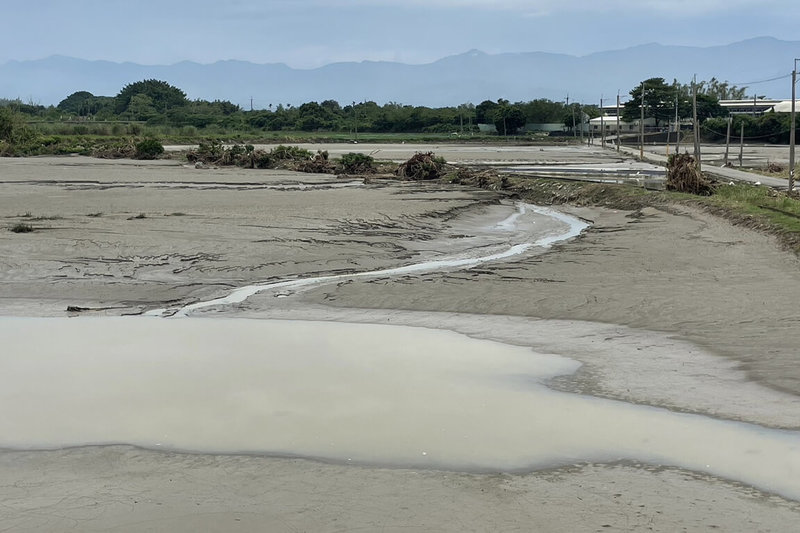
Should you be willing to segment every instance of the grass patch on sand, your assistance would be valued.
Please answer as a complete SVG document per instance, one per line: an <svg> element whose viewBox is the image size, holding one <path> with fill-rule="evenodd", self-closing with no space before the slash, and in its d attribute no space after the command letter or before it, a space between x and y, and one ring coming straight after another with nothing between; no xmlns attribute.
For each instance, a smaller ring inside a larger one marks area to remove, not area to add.
<svg viewBox="0 0 800 533"><path fill-rule="evenodd" d="M527 201L545 205L569 204L573 205L596 206L633 211L646 207L662 207L670 205L684 205L699 208L726 219L735 225L743 226L767 234L776 236L783 246L796 254L800 254L800 195L775 190L768 187L745 184L717 184L710 196L698 196L690 194L666 191L653 191L634 186L532 178L510 177L502 189ZM489 182L479 184L487 188L498 189Z"/></svg>
<svg viewBox="0 0 800 533"><path fill-rule="evenodd" d="M715 192L712 196L702 199L701 203L748 217L751 217L771 226L773 230L789 234L797 234L800 243L800 197L762 186L740 184L738 185L723 185L716 188Z"/></svg>

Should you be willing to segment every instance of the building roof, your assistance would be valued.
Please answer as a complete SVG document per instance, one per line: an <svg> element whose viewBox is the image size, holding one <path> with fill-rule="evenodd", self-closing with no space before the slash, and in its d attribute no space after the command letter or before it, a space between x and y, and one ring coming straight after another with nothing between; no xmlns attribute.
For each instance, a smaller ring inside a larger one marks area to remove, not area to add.
<svg viewBox="0 0 800 533"><path fill-rule="evenodd" d="M792 100L791 99L787 100L781 101L774 105L771 110L777 113L791 113L791 108ZM798 105L799 101L795 100L796 111L800 111L800 105Z"/></svg>

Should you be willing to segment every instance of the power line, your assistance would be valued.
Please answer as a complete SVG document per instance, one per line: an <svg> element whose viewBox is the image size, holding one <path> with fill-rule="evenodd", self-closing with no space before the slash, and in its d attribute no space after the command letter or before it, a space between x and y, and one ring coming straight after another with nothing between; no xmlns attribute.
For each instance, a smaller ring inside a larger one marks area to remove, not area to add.
<svg viewBox="0 0 800 533"><path fill-rule="evenodd" d="M774 81L785 79L791 77L791 73L779 76L772 78L762 80L746 82L728 82L732 85L739 86L746 86Z"/></svg>
<svg viewBox="0 0 800 533"><path fill-rule="evenodd" d="M781 131L771 133L766 135L750 137L744 137L745 140L753 140L760 139L777 136L778 135L782 135L790 132L790 129L786 129ZM726 134L712 129L705 125L701 125L701 128L706 131L713 133L720 136L725 136Z"/></svg>

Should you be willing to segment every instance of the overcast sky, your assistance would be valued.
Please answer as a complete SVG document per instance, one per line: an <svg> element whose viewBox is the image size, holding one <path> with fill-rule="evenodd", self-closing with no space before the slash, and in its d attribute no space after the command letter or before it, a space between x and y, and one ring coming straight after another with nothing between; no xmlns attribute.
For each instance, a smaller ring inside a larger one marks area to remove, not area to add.
<svg viewBox="0 0 800 533"><path fill-rule="evenodd" d="M41 58L56 54L81 58L168 65L185 59L208 64L217 60L234 59L263 63L282 62L296 68L310 68L339 61L382 60L423 63L476 48L488 53L546 51L578 55L654 42L679 45L714 46L760 36L770 36L786 40L800 40L800 0L258 0L28 0L0 0L0 62Z"/></svg>

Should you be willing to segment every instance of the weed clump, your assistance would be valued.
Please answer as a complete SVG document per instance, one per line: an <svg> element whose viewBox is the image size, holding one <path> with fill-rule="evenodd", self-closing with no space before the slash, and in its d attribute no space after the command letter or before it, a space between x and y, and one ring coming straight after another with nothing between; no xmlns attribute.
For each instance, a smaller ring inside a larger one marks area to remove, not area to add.
<svg viewBox="0 0 800 533"><path fill-rule="evenodd" d="M34 232L35 228L30 224L21 222L15 224L9 228L10 231L16 233L27 233Z"/></svg>
<svg viewBox="0 0 800 533"><path fill-rule="evenodd" d="M336 174L368 174L375 173L376 171L374 159L372 156L360 153L351 153L353 152L342 155L336 168Z"/></svg>

